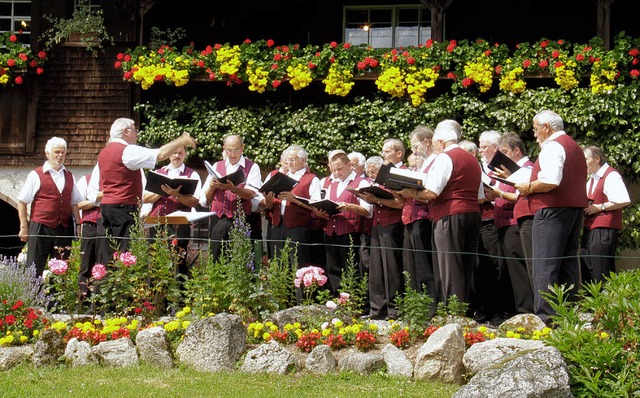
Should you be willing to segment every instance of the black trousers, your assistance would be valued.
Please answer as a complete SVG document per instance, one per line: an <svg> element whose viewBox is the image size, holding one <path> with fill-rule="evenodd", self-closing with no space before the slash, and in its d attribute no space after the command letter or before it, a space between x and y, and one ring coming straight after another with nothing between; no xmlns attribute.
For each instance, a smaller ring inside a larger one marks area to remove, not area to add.
<svg viewBox="0 0 640 398"><path fill-rule="evenodd" d="M349 256L349 249L353 250L355 264L358 264L359 260L358 246L360 233L346 233L348 234L338 235L334 234L330 235L324 234L324 240L326 255L326 266L329 285L332 295L337 296L339 292L340 284L342 273L346 267Z"/></svg>
<svg viewBox="0 0 640 398"><path fill-rule="evenodd" d="M47 264L48 258L67 259L70 252L70 248L74 234L74 223L70 219L68 228L61 225L55 228L50 227L33 221L30 222L28 231L27 254L26 263L28 267L35 263L37 277L41 276Z"/></svg>
<svg viewBox="0 0 640 398"><path fill-rule="evenodd" d="M551 284L560 284L573 285L574 289L569 291L569 299L573 299L579 282L579 268L578 259L579 237L582 228L584 216L583 208L572 208L560 207L539 209L534 216L532 227L533 247L533 276L534 312L548 325L551 316L555 314L552 308L543 298L541 292L548 292Z"/></svg>
<svg viewBox="0 0 640 398"><path fill-rule="evenodd" d="M100 206L101 208L101 218L102 222L98 222L97 233L100 238L99 243L100 262L105 265L112 261L113 251L123 252L127 252L130 234L130 228L134 225L139 213L139 209L137 205L128 205L104 204ZM113 244L110 240L113 239Z"/></svg>
<svg viewBox="0 0 640 398"><path fill-rule="evenodd" d="M493 219L481 221L478 239L478 248L477 246L478 260L477 265L473 270L473 279L471 290L470 309L484 313L489 317L496 313L503 311L502 307L504 298L503 290L501 284L501 276L504 267L500 258L501 254L498 233Z"/></svg>
<svg viewBox="0 0 640 398"><path fill-rule="evenodd" d="M402 259L403 224L399 222L387 226L377 225L372 228L371 243L371 261L369 273L369 285L370 313L373 318L397 317L397 309L395 303L396 294L403 292Z"/></svg>
<svg viewBox="0 0 640 398"><path fill-rule="evenodd" d="M80 248L82 255L81 264L78 279L81 297L82 299L88 295L88 282L92 275L92 269L98 259L97 223L89 222L84 222L82 225L81 238L81 244Z"/></svg>
<svg viewBox="0 0 640 398"><path fill-rule="evenodd" d="M209 250L213 260L217 260L221 256L222 247L225 241L229 240L229 235L233 225L233 218L214 216L210 217L209 232Z"/></svg>
<svg viewBox="0 0 640 398"><path fill-rule="evenodd" d="M518 219L518 229L524 257L527 269L531 283L533 283L532 279L533 277L533 246L532 232L533 216L526 216Z"/></svg>
<svg viewBox="0 0 640 398"><path fill-rule="evenodd" d="M611 273L615 272L615 256L619 230L612 228L595 228L591 230L583 229L581 244L581 265L582 283L605 281L605 277L609 277Z"/></svg>
<svg viewBox="0 0 640 398"><path fill-rule="evenodd" d="M508 270L508 274L513 294L515 306L515 310L519 313L533 313L533 294L529 275L519 232L518 225L510 225L498 229L499 240Z"/></svg>
<svg viewBox="0 0 640 398"><path fill-rule="evenodd" d="M404 226L403 253L403 270L409 273L410 277L410 284L411 288L419 292L423 292L423 286L433 301L429 312L430 316L435 315L437 304L440 300L438 287L441 282L438 269L434 266L432 241L433 225L430 219L422 219L413 222Z"/></svg>
<svg viewBox="0 0 640 398"><path fill-rule="evenodd" d="M310 265L320 265L313 261L309 254L309 249L306 244L308 241L308 228L305 226L290 228L285 227L284 221L278 226L272 226L271 228L270 239L268 243L270 252L272 256L277 256L279 251L283 249L286 240L289 239L293 245L289 247L293 250L290 257L290 262L292 266L296 265L298 269ZM296 264L294 251L297 251L297 266Z"/></svg>
<svg viewBox="0 0 640 398"><path fill-rule="evenodd" d="M473 272L478 261L477 248L481 219L480 212L457 214L446 216L438 220L435 224L434 234L435 248L438 253L438 263L442 284L443 297L445 301L454 294L463 302L469 303Z"/></svg>

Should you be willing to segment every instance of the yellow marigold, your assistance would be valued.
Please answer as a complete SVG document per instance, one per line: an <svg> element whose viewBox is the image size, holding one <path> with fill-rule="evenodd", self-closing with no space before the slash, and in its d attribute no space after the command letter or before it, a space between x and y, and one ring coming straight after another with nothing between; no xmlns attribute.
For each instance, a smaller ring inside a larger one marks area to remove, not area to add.
<svg viewBox="0 0 640 398"><path fill-rule="evenodd" d="M263 340L268 342L269 341L273 338L272 337L270 333L266 332L265 332L262 337L263 337Z"/></svg>
<svg viewBox="0 0 640 398"><path fill-rule="evenodd" d="M468 64L464 66L464 70L465 76L471 79L479 85L479 90L483 93L488 91L491 87L493 83L493 75L494 71L493 68L488 61L485 56L478 58L477 62L473 62Z"/></svg>
<svg viewBox="0 0 640 398"><path fill-rule="evenodd" d="M183 321L181 325L182 327L182 329L187 329L191 322L191 321L186 320L184 321Z"/></svg>
<svg viewBox="0 0 640 398"><path fill-rule="evenodd" d="M567 91L577 87L579 84L578 78L577 80L576 75L575 69L576 65L575 61L569 60L567 62L555 68L555 72L556 76L554 80L560 87Z"/></svg>
<svg viewBox="0 0 640 398"><path fill-rule="evenodd" d="M333 62L326 77L322 82L325 84L325 92L332 95L345 96L350 92L354 84L352 80L353 76L352 72L348 70L342 70L338 64Z"/></svg>
<svg viewBox="0 0 640 398"><path fill-rule="evenodd" d="M308 86L312 81L312 76L311 72L307 66L300 63L294 66L287 66L287 74L289 78L289 83L293 86L294 90L299 90Z"/></svg>
<svg viewBox="0 0 640 398"><path fill-rule="evenodd" d="M378 89L389 94L394 97L400 97L404 96L407 87L405 81L403 74L399 68L395 66L387 68L380 74L375 83Z"/></svg>
<svg viewBox="0 0 640 398"><path fill-rule="evenodd" d="M409 94L413 105L417 107L425 101L424 97L426 93L427 89L431 88L435 86L435 82L438 77L438 73L431 68L426 68L416 72L407 74L405 81L407 85L407 91Z"/></svg>
<svg viewBox="0 0 640 398"><path fill-rule="evenodd" d="M502 75L500 81L499 86L502 91L509 92L516 94L522 93L526 88L526 83L523 78L523 74L524 72L523 68L518 66L508 71Z"/></svg>
<svg viewBox="0 0 640 398"><path fill-rule="evenodd" d="M325 337L326 337L331 334L331 329L326 328L328 329L323 329L322 332L322 336Z"/></svg>

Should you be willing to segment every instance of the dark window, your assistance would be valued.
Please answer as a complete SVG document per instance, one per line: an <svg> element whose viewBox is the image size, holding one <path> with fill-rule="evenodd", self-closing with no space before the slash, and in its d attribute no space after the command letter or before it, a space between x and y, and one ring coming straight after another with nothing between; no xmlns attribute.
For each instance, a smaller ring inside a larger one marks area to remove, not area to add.
<svg viewBox="0 0 640 398"><path fill-rule="evenodd" d="M367 44L377 48L388 48L405 46L417 46L431 37L430 20L430 13L420 6L356 6L344 8L344 41L353 44Z"/></svg>

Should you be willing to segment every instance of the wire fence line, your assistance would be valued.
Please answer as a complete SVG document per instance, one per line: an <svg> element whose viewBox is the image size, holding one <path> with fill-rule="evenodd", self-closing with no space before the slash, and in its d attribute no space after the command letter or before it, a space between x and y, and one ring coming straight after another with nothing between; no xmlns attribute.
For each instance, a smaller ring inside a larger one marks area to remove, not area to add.
<svg viewBox="0 0 640 398"><path fill-rule="evenodd" d="M469 255L476 255L479 257L487 257L502 260L533 260L535 257L516 257L473 252L453 251L422 250L399 247L364 245L356 243L352 245L329 244L321 242L288 242L292 245L311 247L325 247L329 246L333 247L346 248L353 247L356 251L360 249L383 249L395 251L410 252L421 252L433 254L439 253ZM561 260L573 258L613 258L617 260L628 259L640 259L640 255L616 255L612 256L606 255L595 255L583 254L578 252L577 255L540 258L546 260ZM190 242L196 243L198 247L207 246L212 242L217 243L231 242L228 240L215 240L206 238L190 237ZM258 240L267 246L271 243L278 243L283 244L288 241L283 240L263 239ZM11 250L22 249L25 245L17 246L0 246L0 250ZM74 240L82 239L91 240L96 240L105 239L105 237L84 237L82 238L75 236ZM57 238L68 238L68 236L35 235L36 237ZM13 238L18 238L18 235L0 235L0 239ZM136 239L143 239L149 241L154 241L158 238L146 237L136 237ZM110 239L118 240L123 238L110 237ZM167 239L173 239L175 236L170 235Z"/></svg>

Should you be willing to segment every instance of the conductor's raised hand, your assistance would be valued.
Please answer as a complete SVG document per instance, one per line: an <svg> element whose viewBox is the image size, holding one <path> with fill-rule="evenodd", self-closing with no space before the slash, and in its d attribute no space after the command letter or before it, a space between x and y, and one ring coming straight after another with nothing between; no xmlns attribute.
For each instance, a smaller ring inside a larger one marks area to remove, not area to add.
<svg viewBox="0 0 640 398"><path fill-rule="evenodd" d="M180 137L180 138L185 146L189 148L196 148L197 146L197 142L193 137L192 138L188 132L184 132Z"/></svg>

